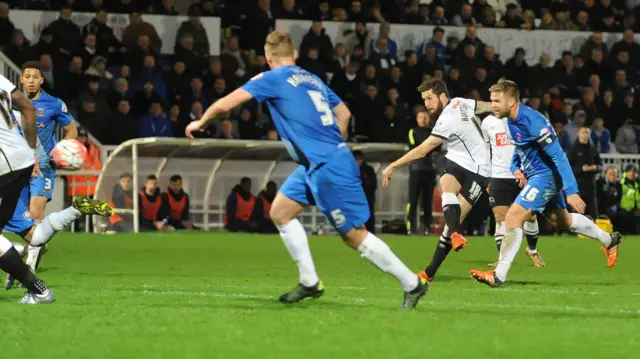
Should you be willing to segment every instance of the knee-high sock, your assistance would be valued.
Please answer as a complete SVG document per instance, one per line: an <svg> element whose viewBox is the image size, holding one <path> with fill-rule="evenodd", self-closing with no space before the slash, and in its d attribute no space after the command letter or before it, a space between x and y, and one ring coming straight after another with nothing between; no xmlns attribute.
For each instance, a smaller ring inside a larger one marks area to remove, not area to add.
<svg viewBox="0 0 640 359"><path fill-rule="evenodd" d="M497 249L500 253L501 246L505 233L506 226L506 222L504 221L500 221L502 222L496 222L495 233L495 241Z"/></svg>
<svg viewBox="0 0 640 359"><path fill-rule="evenodd" d="M530 253L537 253L537 246L539 234L539 227L537 219L533 222L526 221L523 226L525 237L526 235L527 245Z"/></svg>
<svg viewBox="0 0 640 359"><path fill-rule="evenodd" d="M508 228L502 243L499 257L499 261L495 271L497 278L503 282L506 281L508 271L522 243L523 231L521 228Z"/></svg>
<svg viewBox="0 0 640 359"><path fill-rule="evenodd" d="M299 273L299 283L307 287L315 286L319 281L315 268L310 249L306 232L304 228L298 219L294 219L286 224L277 226L281 237L290 255L297 265Z"/></svg>
<svg viewBox="0 0 640 359"><path fill-rule="evenodd" d="M446 258L451 250L452 250L452 246L450 238L451 233L452 233L448 226L449 225L445 225L443 232L440 238L436 248L431 262L425 270L426 274L430 277L434 277L439 268Z"/></svg>
<svg viewBox="0 0 640 359"><path fill-rule="evenodd" d="M453 193L442 193L442 199L443 213L445 220L446 225L450 228L451 233L460 232L460 227L461 207L457 195Z"/></svg>
<svg viewBox="0 0 640 359"><path fill-rule="evenodd" d="M575 213L571 213L572 221L570 228L570 230L574 232L591 238L596 239L601 242L603 246L608 247L611 243L611 238L610 234L600 228L593 222L583 215Z"/></svg>
<svg viewBox="0 0 640 359"><path fill-rule="evenodd" d="M365 258L384 272L388 273L395 277L401 284L405 292L417 288L419 280L416 274L411 271L392 251L388 245L372 233L368 233L364 240L357 249L361 254Z"/></svg>
<svg viewBox="0 0 640 359"><path fill-rule="evenodd" d="M36 276L22 260L21 256L18 253L11 242L0 234L0 268L9 274L24 285L30 292L40 294L47 289L45 285L41 280L39 280Z"/></svg>
<svg viewBox="0 0 640 359"><path fill-rule="evenodd" d="M76 209L72 207L69 207L61 211L52 213L45 217L37 226L32 237L31 242L32 246L42 246L52 239L55 233L62 230L66 227L71 224L77 219L81 217L81 213Z"/></svg>

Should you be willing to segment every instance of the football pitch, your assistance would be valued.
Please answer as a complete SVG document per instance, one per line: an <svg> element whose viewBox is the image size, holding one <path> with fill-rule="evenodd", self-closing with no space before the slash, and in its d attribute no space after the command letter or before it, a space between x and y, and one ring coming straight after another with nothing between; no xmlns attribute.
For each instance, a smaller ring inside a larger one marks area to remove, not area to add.
<svg viewBox="0 0 640 359"><path fill-rule="evenodd" d="M539 248L548 266L536 270L522 251L511 270L507 287L493 290L470 279L469 269L482 269L498 257L492 238L470 237L467 249L450 255L416 311L400 312L402 293L400 285L341 243L338 237L312 237L310 241L317 268L326 286L325 297L285 307L277 302L277 297L297 284L297 271L278 236L243 235L220 233L188 233L184 234L98 235L62 234L55 238L42 262L40 275L54 291L58 301L50 305L27 306L15 304L24 290L0 291L0 316L4 330L0 335L0 358L42 357L67 358L382 358L631 358L640 356L640 283L639 238L626 237L621 247L620 259L615 269L606 268L606 258L595 241L573 237L541 237ZM412 269L420 269L431 260L436 237L394 237L382 236Z"/></svg>

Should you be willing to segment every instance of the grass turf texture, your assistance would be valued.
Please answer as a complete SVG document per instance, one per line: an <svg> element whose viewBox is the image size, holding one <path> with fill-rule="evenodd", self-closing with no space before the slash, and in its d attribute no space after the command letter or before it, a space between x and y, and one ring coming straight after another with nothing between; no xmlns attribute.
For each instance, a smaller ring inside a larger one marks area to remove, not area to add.
<svg viewBox="0 0 640 359"><path fill-rule="evenodd" d="M459 358L636 358L640 349L639 281L640 262L636 261L640 241L626 237L617 268L606 269L606 260L596 241L571 237L541 238L539 248L548 266L541 269L533 268L529 259L521 252L511 270L507 288L491 289L470 279L469 269L483 268L498 257L492 238L469 238L469 246L459 253L452 253L415 312L399 312L403 290L395 280L380 272L335 237L312 237L311 244L318 270L328 290L323 298L286 307L277 302L277 296L297 284L297 272L278 236L188 233L103 236L62 234L52 242L42 264L41 276L54 290L58 301L53 305L25 306L15 304L24 290L0 291L0 314L4 329L0 341L2 359L44 355L48 358ZM416 271L429 262L437 238L383 236L400 257Z"/></svg>

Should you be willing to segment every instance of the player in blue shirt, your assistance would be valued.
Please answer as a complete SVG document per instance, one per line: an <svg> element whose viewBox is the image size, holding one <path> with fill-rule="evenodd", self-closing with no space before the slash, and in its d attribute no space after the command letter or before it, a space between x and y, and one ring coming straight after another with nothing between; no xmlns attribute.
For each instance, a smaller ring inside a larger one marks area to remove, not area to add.
<svg viewBox="0 0 640 359"><path fill-rule="evenodd" d="M23 73L20 79L23 86L26 97L30 99L36 109L37 129L37 140L36 154L42 176L33 177L30 182L30 196L29 211L34 221L39 224L43 219L46 204L51 200L55 181L55 170L49 155L56 143L55 134L58 125L63 126L66 132L65 139L75 139L77 135L77 130L72 116L68 111L65 104L62 100L48 94L41 89L44 79L38 62L30 61L23 64L22 69ZM35 271L44 248L30 247L27 262Z"/></svg>
<svg viewBox="0 0 640 359"><path fill-rule="evenodd" d="M358 250L362 255L383 271L389 273L401 282L404 292L403 308L413 308L428 289L428 284L406 267L383 241L365 229L364 225L370 214L359 176L359 169L342 136L346 131L350 113L345 104L316 76L307 71L295 66L296 51L290 35L276 31L267 36L265 47L265 56L271 69L256 76L243 86L210 106L200 120L190 123L186 130L187 137L193 138L192 133L198 131L211 120L251 99L267 103L276 128L293 160L300 164L282 186L273 203L270 213L291 256L298 266L300 276L299 285L291 291L282 295L279 300L283 303L294 303L306 298L316 298L323 295L324 287L316 272L304 228L296 218L307 206L315 205L325 214L347 245Z"/></svg>
<svg viewBox="0 0 640 359"><path fill-rule="evenodd" d="M545 209L553 211L557 228L569 230L600 241L608 258L608 266L613 268L618 258L618 247L622 238L619 233L608 234L583 214L585 207L584 201L580 198L577 183L567 158L549 121L537 111L521 103L518 87L513 81L501 80L490 89L492 107L497 118L508 118L508 135L516 147L511 168L522 189L506 216L506 233L502 243L498 264L495 271L482 271L472 270L471 274L475 279L492 287L498 287L505 283L508 271L521 245L523 233L523 225L533 212L543 213ZM567 204L571 206L577 213L568 213Z"/></svg>

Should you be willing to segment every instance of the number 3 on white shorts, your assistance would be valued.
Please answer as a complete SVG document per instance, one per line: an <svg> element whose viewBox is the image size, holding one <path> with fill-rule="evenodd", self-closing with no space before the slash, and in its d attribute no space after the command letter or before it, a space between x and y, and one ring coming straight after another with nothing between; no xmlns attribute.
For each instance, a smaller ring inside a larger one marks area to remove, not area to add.
<svg viewBox="0 0 640 359"><path fill-rule="evenodd" d="M521 196L525 201L531 202L535 200L539 192L540 191L536 188L531 187L530 185L526 185L523 190Z"/></svg>
<svg viewBox="0 0 640 359"><path fill-rule="evenodd" d="M345 224L346 219L341 210L342 209L336 209L330 212L330 213L336 227L340 227Z"/></svg>

